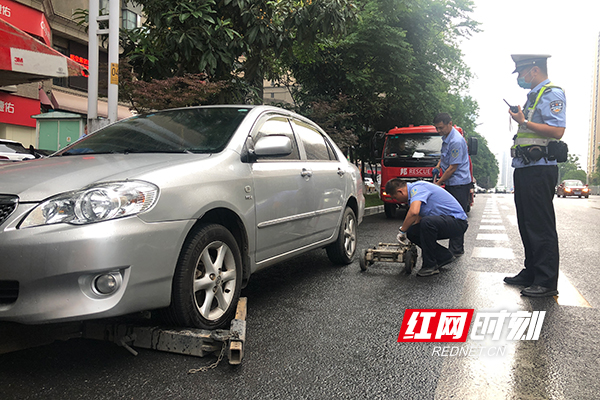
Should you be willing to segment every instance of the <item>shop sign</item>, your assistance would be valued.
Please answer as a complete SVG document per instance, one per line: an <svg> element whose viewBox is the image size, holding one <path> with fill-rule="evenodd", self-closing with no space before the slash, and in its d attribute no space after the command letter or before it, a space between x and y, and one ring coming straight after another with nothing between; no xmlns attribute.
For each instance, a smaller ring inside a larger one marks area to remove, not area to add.
<svg viewBox="0 0 600 400"><path fill-rule="evenodd" d="M31 127L36 127L36 120L30 117L36 115L40 113L40 104L39 100L31 99L0 92L0 123L4 123L13 125L17 125Z"/></svg>

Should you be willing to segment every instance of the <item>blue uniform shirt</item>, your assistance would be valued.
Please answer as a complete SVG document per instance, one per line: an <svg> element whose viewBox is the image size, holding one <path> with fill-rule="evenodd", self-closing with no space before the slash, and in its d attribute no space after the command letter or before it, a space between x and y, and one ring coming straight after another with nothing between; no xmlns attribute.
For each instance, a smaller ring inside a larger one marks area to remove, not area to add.
<svg viewBox="0 0 600 400"><path fill-rule="evenodd" d="M423 181L417 181L412 183L407 183L409 204L415 201L421 201L420 213L418 214L422 217L429 216L439 216L446 215L463 220L467 220L467 216L458 202L451 194L444 189L434 184Z"/></svg>
<svg viewBox="0 0 600 400"><path fill-rule="evenodd" d="M444 171L451 165L458 164L457 170L452 175L445 183L446 185L451 186L463 185L470 184L472 181L471 177L468 150L464 137L453 127L449 134L444 137L441 150L441 161L440 166Z"/></svg>
<svg viewBox="0 0 600 400"><path fill-rule="evenodd" d="M556 127L566 127L566 98L564 92L558 88L548 88L541 97L532 115L528 119L532 122L545 124ZM532 162L525 164L521 158L515 157L512 161L512 167L519 168L542 165L557 165L557 161L547 161L544 157L536 162ZM525 106L525 109L536 100L531 94L538 93L543 86L548 84L551 80L547 79L539 84L528 93L528 100Z"/></svg>

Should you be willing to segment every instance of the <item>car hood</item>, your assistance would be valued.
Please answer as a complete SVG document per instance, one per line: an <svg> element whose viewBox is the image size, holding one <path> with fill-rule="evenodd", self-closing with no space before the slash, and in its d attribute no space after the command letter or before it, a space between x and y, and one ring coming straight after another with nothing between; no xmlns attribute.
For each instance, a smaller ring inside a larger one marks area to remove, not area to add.
<svg viewBox="0 0 600 400"><path fill-rule="evenodd" d="M161 168L203 160L211 157L211 154L112 154L108 155L86 155L55 157L29 161L25 161L14 164L0 166L0 194L18 195L21 202L37 202L57 194L80 189L96 182L100 182L129 179L134 179L140 176Z"/></svg>

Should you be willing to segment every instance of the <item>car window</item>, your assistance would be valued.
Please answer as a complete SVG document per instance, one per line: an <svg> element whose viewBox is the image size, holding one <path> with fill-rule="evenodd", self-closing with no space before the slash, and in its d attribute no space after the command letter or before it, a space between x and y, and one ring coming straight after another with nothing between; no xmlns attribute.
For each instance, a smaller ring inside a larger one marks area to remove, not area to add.
<svg viewBox="0 0 600 400"><path fill-rule="evenodd" d="M222 151L248 113L249 108L241 107L216 107L212 108L192 108L169 110L137 116L110 125L81 140L54 155L61 156L75 154L129 153L214 153Z"/></svg>
<svg viewBox="0 0 600 400"><path fill-rule="evenodd" d="M25 153L29 154L29 153L21 144L15 143L0 143L0 152L7 153Z"/></svg>
<svg viewBox="0 0 600 400"><path fill-rule="evenodd" d="M317 130L313 127L301 121L294 120L294 130L298 135L303 144L306 154L307 160L337 160L337 158L326 138Z"/></svg>
<svg viewBox="0 0 600 400"><path fill-rule="evenodd" d="M441 154L440 150L442 146L442 137L435 135L420 135L416 134L412 135L406 134L398 135L388 136L385 146L384 153L384 157L388 158L405 157L412 158L415 152L422 153L427 157L439 157Z"/></svg>
<svg viewBox="0 0 600 400"><path fill-rule="evenodd" d="M268 157L261 157L259 161L268 160L299 160L300 156L296 140L288 119L281 116L274 117L271 117L260 122L258 128L253 136L254 143L256 143L261 137L275 135L279 136L284 135L290 138L292 145L292 153L286 156Z"/></svg>
<svg viewBox="0 0 600 400"><path fill-rule="evenodd" d="M566 186L584 186L582 182L578 180L567 180L569 181L565 181L564 184Z"/></svg>

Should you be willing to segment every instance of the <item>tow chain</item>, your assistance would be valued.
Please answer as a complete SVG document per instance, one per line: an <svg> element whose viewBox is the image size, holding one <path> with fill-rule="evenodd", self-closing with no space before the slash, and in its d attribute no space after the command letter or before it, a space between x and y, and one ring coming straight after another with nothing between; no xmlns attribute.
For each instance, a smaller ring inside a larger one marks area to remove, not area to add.
<svg viewBox="0 0 600 400"><path fill-rule="evenodd" d="M223 343L220 353L216 361L213 363L207 366L195 369L192 369L188 370L188 374L192 374L200 372L204 372L208 371L217 367L223 358L225 354L225 351L228 345L229 340L225 340Z"/></svg>

